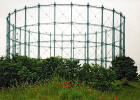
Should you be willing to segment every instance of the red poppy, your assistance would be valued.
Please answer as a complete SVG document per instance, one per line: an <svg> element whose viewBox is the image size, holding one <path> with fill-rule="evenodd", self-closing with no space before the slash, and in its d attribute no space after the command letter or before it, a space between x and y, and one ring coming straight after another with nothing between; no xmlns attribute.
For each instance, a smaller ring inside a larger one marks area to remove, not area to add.
<svg viewBox="0 0 140 100"><path fill-rule="evenodd" d="M100 100L102 100L102 99L104 95L103 93L100 97Z"/></svg>
<svg viewBox="0 0 140 100"><path fill-rule="evenodd" d="M35 88L36 91L40 90L38 89L40 88Z"/></svg>
<svg viewBox="0 0 140 100"><path fill-rule="evenodd" d="M72 83L73 86L76 84Z"/></svg>
<svg viewBox="0 0 140 100"><path fill-rule="evenodd" d="M64 88L69 88L67 86L63 85L61 86Z"/></svg>
<svg viewBox="0 0 140 100"><path fill-rule="evenodd" d="M61 83L56 83L57 86L61 86Z"/></svg>
<svg viewBox="0 0 140 100"><path fill-rule="evenodd" d="M115 95L115 100L119 100L118 99Z"/></svg>
<svg viewBox="0 0 140 100"><path fill-rule="evenodd" d="M69 85L69 81L65 81L65 84L68 85Z"/></svg>

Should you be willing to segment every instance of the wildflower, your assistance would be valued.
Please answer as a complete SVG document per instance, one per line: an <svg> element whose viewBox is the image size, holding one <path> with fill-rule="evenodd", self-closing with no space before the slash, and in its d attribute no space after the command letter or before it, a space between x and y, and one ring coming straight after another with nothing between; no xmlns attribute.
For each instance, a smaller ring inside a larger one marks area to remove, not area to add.
<svg viewBox="0 0 140 100"><path fill-rule="evenodd" d="M56 83L57 86L61 86L61 83Z"/></svg>
<svg viewBox="0 0 140 100"><path fill-rule="evenodd" d="M40 88L35 88L36 91L40 90L38 89Z"/></svg>
<svg viewBox="0 0 140 100"><path fill-rule="evenodd" d="M113 100L118 100L118 99L115 95L115 99Z"/></svg>
<svg viewBox="0 0 140 100"><path fill-rule="evenodd" d="M69 85L69 81L65 81L65 84L68 85Z"/></svg>
<svg viewBox="0 0 140 100"><path fill-rule="evenodd" d="M68 88L68 86L62 85L63 88Z"/></svg>
<svg viewBox="0 0 140 100"><path fill-rule="evenodd" d="M102 99L104 95L103 93L100 97L100 100L102 100Z"/></svg>
<svg viewBox="0 0 140 100"><path fill-rule="evenodd" d="M74 83L71 84L74 86Z"/></svg>

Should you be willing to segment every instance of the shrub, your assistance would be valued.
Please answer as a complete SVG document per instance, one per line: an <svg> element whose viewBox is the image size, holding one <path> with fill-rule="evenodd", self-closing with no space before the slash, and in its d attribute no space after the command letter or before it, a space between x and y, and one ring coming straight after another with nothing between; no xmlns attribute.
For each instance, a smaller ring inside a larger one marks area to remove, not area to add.
<svg viewBox="0 0 140 100"><path fill-rule="evenodd" d="M99 65L90 65L85 63L84 65L83 63L83 65L79 73L80 73L79 76L80 81L85 81L87 85L89 85L94 88L104 91L105 91L111 88L112 86L112 82L116 81L115 80L116 75L114 71L113 70L109 68L110 69L107 69Z"/></svg>
<svg viewBox="0 0 140 100"><path fill-rule="evenodd" d="M52 57L42 60L42 67L41 65L42 69L42 70L41 74L42 72L41 76L43 76L40 78L44 79L47 78L51 78L52 77L54 72L55 72L55 70L58 66L62 66L63 63L63 59L59 57Z"/></svg>
<svg viewBox="0 0 140 100"><path fill-rule="evenodd" d="M93 78L92 77L93 82L92 85L93 87L103 91L105 91L111 88L112 86L112 84L115 80L116 75L114 71L113 70L109 68L110 69L107 69L101 66L97 65L93 65L93 67L92 71L93 75L92 74Z"/></svg>
<svg viewBox="0 0 140 100"><path fill-rule="evenodd" d="M58 75L58 76L68 80L72 80L70 81L75 80L78 78L80 67L79 60L73 60L67 59L63 59L63 60L62 64L57 67L55 71L55 74Z"/></svg>
<svg viewBox="0 0 140 100"><path fill-rule="evenodd" d="M116 76L117 80L122 80L120 79L126 78L128 80L134 80L132 79L136 78L137 74L136 71L137 73L137 66L134 65L135 63L133 59L129 57L122 56L120 57L116 57L112 62L112 69L116 72L117 78Z"/></svg>
<svg viewBox="0 0 140 100"><path fill-rule="evenodd" d="M93 67L92 66L86 63L84 63L79 72L79 80L81 81L85 81L87 85L88 84L89 86L89 83L93 81L93 71L92 73Z"/></svg>

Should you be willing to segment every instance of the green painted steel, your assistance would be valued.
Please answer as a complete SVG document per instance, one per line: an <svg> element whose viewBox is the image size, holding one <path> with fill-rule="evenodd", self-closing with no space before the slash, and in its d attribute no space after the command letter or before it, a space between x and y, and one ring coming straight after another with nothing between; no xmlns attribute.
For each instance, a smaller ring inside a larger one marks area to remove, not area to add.
<svg viewBox="0 0 140 100"><path fill-rule="evenodd" d="M113 24L112 27L113 25L112 30L112 61L115 57L115 22L114 15L115 17L114 13L115 15L115 10L113 8L113 22L112 20Z"/></svg>
<svg viewBox="0 0 140 100"><path fill-rule="evenodd" d="M72 21L72 9L73 5L71 1L71 41L70 39L71 45L71 49L70 54L71 54L70 58L72 61L72 31L73 33L72 29L73 31L72 26L73 22Z"/></svg>
<svg viewBox="0 0 140 100"><path fill-rule="evenodd" d="M97 31L95 34L95 41L96 39L95 44L95 64L97 64L97 38L98 40L97 35Z"/></svg>
<svg viewBox="0 0 140 100"><path fill-rule="evenodd" d="M56 41L55 37L56 31L56 3L54 3L54 58L55 56L55 51Z"/></svg>
<svg viewBox="0 0 140 100"><path fill-rule="evenodd" d="M25 5L25 22L24 29L25 27L24 34L24 56L26 56L26 33L27 23L26 25L27 21L27 7Z"/></svg>
<svg viewBox="0 0 140 100"><path fill-rule="evenodd" d="M107 30L105 30L105 68L107 68Z"/></svg>
<svg viewBox="0 0 140 100"><path fill-rule="evenodd" d="M85 64L87 62L87 58L86 60L87 54L86 56L87 52L87 48L86 50L87 47L86 46L87 42L86 44L87 40L87 35L85 31L85 43L84 54Z"/></svg>
<svg viewBox="0 0 140 100"><path fill-rule="evenodd" d="M120 40L119 44L120 42L119 47L120 47L119 52L119 56L122 56L122 14L120 12Z"/></svg>
<svg viewBox="0 0 140 100"><path fill-rule="evenodd" d="M89 4L87 4L87 63L89 63Z"/></svg>
<svg viewBox="0 0 140 100"><path fill-rule="evenodd" d="M124 16L123 28L123 54L125 57L125 18Z"/></svg>
<svg viewBox="0 0 140 100"><path fill-rule="evenodd" d="M21 34L21 29L20 27L20 31L19 40L19 53L21 56L21 36L22 32Z"/></svg>
<svg viewBox="0 0 140 100"><path fill-rule="evenodd" d="M14 55L15 51L14 53L15 48L14 50L15 43L15 39L14 35L15 37L14 33L15 34L14 30L14 26L12 25L13 30L12 34L13 32L12 37L12 55Z"/></svg>
<svg viewBox="0 0 140 100"><path fill-rule="evenodd" d="M38 4L38 57L36 58L40 59L40 4Z"/></svg>
<svg viewBox="0 0 140 100"><path fill-rule="evenodd" d="M15 12L15 22L14 29L15 27L14 32L15 32L14 35L14 56L16 53L16 15L17 13L16 8L14 12Z"/></svg>
<svg viewBox="0 0 140 100"><path fill-rule="evenodd" d="M103 16L104 12L103 14L104 8L102 4L101 10L101 14L102 12L101 17L101 65L102 67L104 62L103 55L104 55L103 52L103 46L104 44L103 39L104 27L104 22L103 24L104 20L103 18L105 17Z"/></svg>
<svg viewBox="0 0 140 100"><path fill-rule="evenodd" d="M16 10L8 15L7 19L7 30L6 37L7 35L6 44L6 56L9 57L18 53L22 55L34 58L39 58L37 59L43 58L60 56L66 58L74 59L78 59L83 62L87 63L91 63L100 64L101 66L108 67L115 56L120 56L125 55L125 16L118 12L114 9L108 9L103 6L99 7L90 5L89 3L85 5L75 4L72 3L68 4L56 4L54 1L54 4L44 5L39 4L35 6L30 7L26 7L26 6L22 9ZM100 13L95 13L97 9ZM26 46L28 46L27 50L26 51ZM116 18L120 18L119 20ZM37 48L37 50L34 49Z"/></svg>
<svg viewBox="0 0 140 100"><path fill-rule="evenodd" d="M7 46L7 50L6 53L8 58L10 58L10 13L7 18L7 43L6 41L7 45L5 46Z"/></svg>
<svg viewBox="0 0 140 100"><path fill-rule="evenodd" d="M30 57L30 31L29 29L28 36L28 57Z"/></svg>
<svg viewBox="0 0 140 100"><path fill-rule="evenodd" d="M74 44L75 40L74 42L75 34L73 32L73 60L75 58L74 55L75 51L74 53L75 49L74 51L75 47Z"/></svg>

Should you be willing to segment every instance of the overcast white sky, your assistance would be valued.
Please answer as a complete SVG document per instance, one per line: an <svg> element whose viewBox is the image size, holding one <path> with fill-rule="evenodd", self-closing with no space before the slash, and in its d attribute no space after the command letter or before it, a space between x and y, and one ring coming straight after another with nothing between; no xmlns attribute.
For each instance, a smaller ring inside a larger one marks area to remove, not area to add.
<svg viewBox="0 0 140 100"><path fill-rule="evenodd" d="M0 0L0 56L5 56L5 54L6 48L5 50L6 44L6 18L9 12L13 12L15 8L16 9L23 8L25 5L30 6L38 4L38 3L43 4L48 4L56 2L57 3L69 3L71 2L81 4L86 4L89 2L90 4L99 6L103 5L107 8L115 8L115 10L122 12L126 17L126 55L129 56L135 60L136 64L139 68L139 74L140 72L140 12L139 14L140 6L140 0Z"/></svg>

